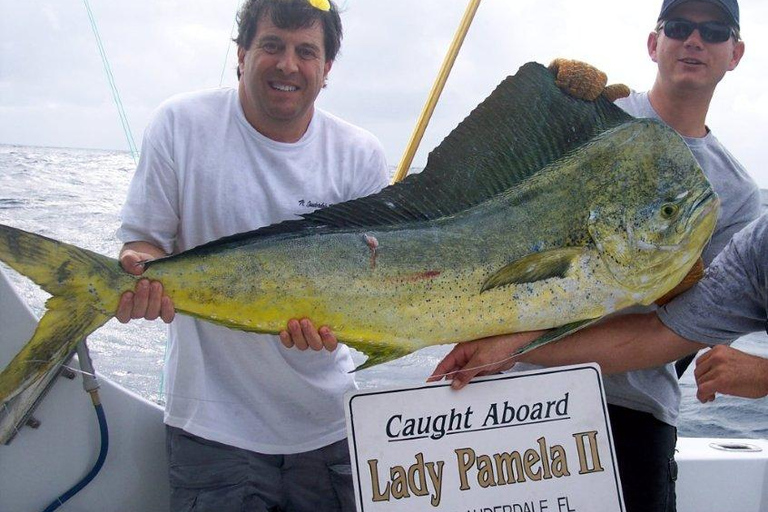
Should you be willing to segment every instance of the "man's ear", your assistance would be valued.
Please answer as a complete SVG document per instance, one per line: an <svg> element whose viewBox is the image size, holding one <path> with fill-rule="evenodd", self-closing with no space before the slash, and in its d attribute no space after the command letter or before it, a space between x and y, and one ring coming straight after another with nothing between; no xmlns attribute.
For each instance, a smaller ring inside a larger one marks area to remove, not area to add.
<svg viewBox="0 0 768 512"><path fill-rule="evenodd" d="M648 36L647 41L647 47L648 53L653 62L657 62L657 51L658 39L659 35L656 31L652 31Z"/></svg>
<svg viewBox="0 0 768 512"><path fill-rule="evenodd" d="M245 49L239 46L238 47L237 53L238 59L238 68L241 74L244 72L244 58L246 53Z"/></svg>
<svg viewBox="0 0 768 512"><path fill-rule="evenodd" d="M728 67L728 71L734 70L738 65L745 52L745 46L744 41L738 41L734 46L731 60Z"/></svg>

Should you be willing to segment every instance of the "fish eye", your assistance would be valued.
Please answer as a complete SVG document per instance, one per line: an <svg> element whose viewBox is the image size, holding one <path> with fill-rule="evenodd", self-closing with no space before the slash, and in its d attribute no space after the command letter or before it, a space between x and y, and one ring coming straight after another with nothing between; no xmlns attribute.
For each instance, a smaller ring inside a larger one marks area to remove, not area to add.
<svg viewBox="0 0 768 512"><path fill-rule="evenodd" d="M679 209L677 205L671 203L667 203L661 206L661 214L665 219L669 219L675 216Z"/></svg>

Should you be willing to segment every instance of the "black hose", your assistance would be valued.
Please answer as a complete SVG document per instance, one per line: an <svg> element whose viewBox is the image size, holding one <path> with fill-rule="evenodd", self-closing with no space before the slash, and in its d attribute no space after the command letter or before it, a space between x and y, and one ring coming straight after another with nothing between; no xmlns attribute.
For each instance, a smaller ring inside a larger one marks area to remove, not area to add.
<svg viewBox="0 0 768 512"><path fill-rule="evenodd" d="M105 461L108 451L109 439L108 426L103 408L100 403L95 403L94 406L99 423L101 438L101 443L100 452L97 460L90 472L74 486L60 496L44 509L44 512L50 512L57 509L86 486L94 479L101 469Z"/></svg>

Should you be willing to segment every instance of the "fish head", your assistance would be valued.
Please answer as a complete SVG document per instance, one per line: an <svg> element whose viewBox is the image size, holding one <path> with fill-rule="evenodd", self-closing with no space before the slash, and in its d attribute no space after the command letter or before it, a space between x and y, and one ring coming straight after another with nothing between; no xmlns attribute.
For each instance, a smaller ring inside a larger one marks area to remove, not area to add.
<svg viewBox="0 0 768 512"><path fill-rule="evenodd" d="M632 122L628 130L615 140L612 154L619 165L614 165L608 179L602 181L600 188L593 191L594 199L590 205L588 230L604 265L625 291L629 292L636 303L649 304L676 286L685 276L696 261L712 235L717 220L719 200L698 164L680 136L668 127L657 121L645 119Z"/></svg>

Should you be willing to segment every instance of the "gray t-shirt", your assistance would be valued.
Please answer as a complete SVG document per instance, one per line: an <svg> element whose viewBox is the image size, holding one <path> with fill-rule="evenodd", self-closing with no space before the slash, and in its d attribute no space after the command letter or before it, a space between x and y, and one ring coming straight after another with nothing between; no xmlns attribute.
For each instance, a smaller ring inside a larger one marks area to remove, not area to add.
<svg viewBox="0 0 768 512"><path fill-rule="evenodd" d="M707 269L705 277L694 287L657 311L660 320L675 333L690 340L711 344L727 344L745 334L768 329L768 213L755 221L734 236L732 240Z"/></svg>
<svg viewBox="0 0 768 512"><path fill-rule="evenodd" d="M735 234L760 215L761 209L759 189L745 170L709 131L704 138L683 137L722 202L717 223L712 239L702 254L705 265L709 264ZM674 366L670 364L661 367L608 376L604 379L607 401L612 404L652 414L659 420L676 426L679 413L680 392ZM617 105L633 116L660 119L650 103L647 93L633 92L630 96L616 101Z"/></svg>

